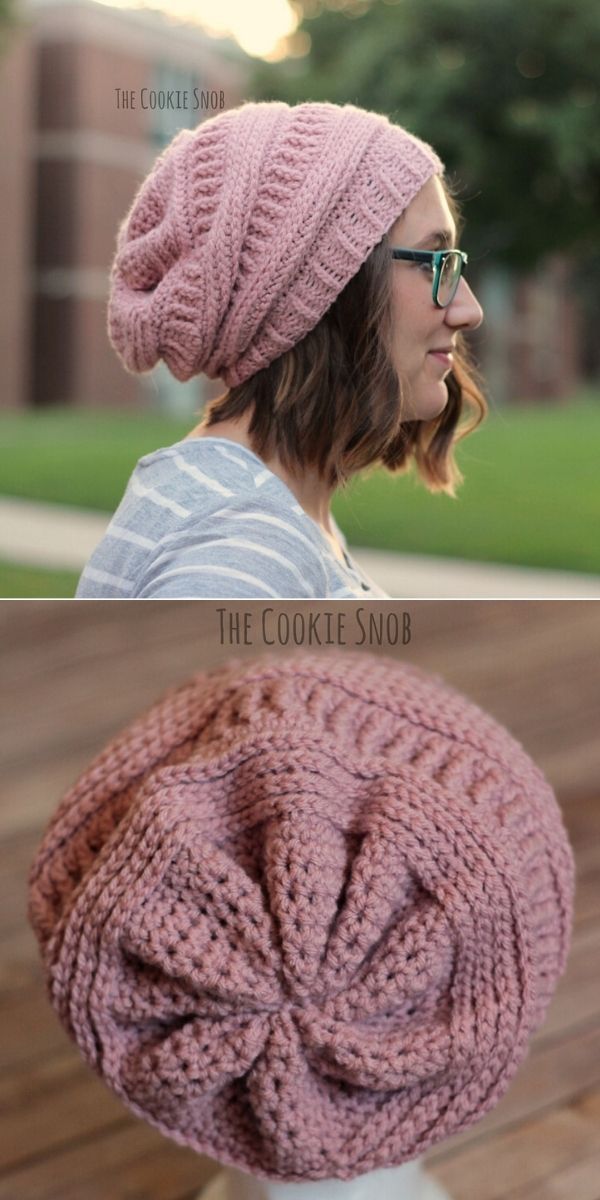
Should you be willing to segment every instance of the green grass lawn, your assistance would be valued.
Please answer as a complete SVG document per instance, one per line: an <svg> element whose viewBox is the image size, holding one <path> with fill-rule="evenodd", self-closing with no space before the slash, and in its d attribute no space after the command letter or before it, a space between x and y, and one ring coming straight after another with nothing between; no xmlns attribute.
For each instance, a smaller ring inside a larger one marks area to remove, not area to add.
<svg viewBox="0 0 600 1200"><path fill-rule="evenodd" d="M80 574L66 571L25 566L0 561L0 595L4 598L73 598Z"/></svg>
<svg viewBox="0 0 600 1200"><path fill-rule="evenodd" d="M50 410L0 416L0 492L9 495L112 512L118 504L130 473L138 458L149 452L178 440L188 432L194 423L153 414Z"/></svg>
<svg viewBox="0 0 600 1200"><path fill-rule="evenodd" d="M427 493L413 476L395 478L381 471L351 483L349 493L337 497L333 509L351 544L512 564L600 573L600 398L585 397L555 408L517 407L490 414L483 426L459 445L456 456L465 478L455 498Z"/></svg>
<svg viewBox="0 0 600 1200"><path fill-rule="evenodd" d="M334 513L351 544L407 552L600 573L600 488L599 484L600 396L588 392L558 406L518 405L490 414L482 428L459 445L457 457L465 478L456 499L429 494L414 476L394 477L380 470L354 482L334 500ZM134 463L144 454L181 438L193 423L152 414L72 411L41 412L0 416L0 474L2 494L108 511L117 506ZM72 595L75 574L0 565L1 595Z"/></svg>

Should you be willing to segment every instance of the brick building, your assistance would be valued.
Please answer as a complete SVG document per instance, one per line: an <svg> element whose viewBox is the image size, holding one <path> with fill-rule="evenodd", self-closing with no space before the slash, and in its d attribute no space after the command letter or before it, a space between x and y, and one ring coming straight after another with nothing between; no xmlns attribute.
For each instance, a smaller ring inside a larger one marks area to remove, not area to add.
<svg viewBox="0 0 600 1200"><path fill-rule="evenodd" d="M0 403L5 407L61 405L129 407L148 402L188 411L202 399L202 380L180 385L162 367L139 380L124 372L108 343L106 333L108 270L114 251L117 227L154 158L176 131L242 102L246 75L245 57L235 44L173 22L157 12L115 9L90 0L32 1L11 33L0 68L0 121L7 171L0 186L4 239L1 254L4 281L0 325Z"/></svg>

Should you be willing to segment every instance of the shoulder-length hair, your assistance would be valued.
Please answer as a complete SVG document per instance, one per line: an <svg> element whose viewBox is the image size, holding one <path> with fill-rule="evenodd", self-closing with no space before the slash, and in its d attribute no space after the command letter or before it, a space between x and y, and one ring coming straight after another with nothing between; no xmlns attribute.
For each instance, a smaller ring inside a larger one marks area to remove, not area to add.
<svg viewBox="0 0 600 1200"><path fill-rule="evenodd" d="M391 288L393 263L386 234L316 326L300 342L269 365L207 405L203 424L207 427L251 413L249 436L254 452L267 461L276 454L285 468L296 477L311 467L333 487L344 485L354 473L380 464L394 473L407 470L413 462L427 489L453 494L462 477L454 458L454 444L478 425L487 411L482 379L460 332L457 337L452 369L446 377L448 401L441 414L428 421L403 419L402 383L391 361ZM446 197L459 233L462 220L455 198L445 182Z"/></svg>

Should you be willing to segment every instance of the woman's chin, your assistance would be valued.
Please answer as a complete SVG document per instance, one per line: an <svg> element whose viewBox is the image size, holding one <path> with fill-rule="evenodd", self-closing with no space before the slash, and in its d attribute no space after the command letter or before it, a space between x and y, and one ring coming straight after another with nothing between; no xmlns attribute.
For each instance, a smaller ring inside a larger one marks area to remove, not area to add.
<svg viewBox="0 0 600 1200"><path fill-rule="evenodd" d="M430 421L439 416L444 410L448 402L448 389L444 381L440 380L437 384L428 386L421 394L415 396L406 413L406 420Z"/></svg>

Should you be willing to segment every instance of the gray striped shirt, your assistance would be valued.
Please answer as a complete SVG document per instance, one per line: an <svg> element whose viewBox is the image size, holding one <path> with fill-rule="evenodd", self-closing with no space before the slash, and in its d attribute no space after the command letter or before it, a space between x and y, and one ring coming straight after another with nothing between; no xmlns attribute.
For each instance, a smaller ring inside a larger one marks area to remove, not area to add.
<svg viewBox="0 0 600 1200"><path fill-rule="evenodd" d="M252 451L226 438L212 437L189 438L141 458L135 467L122 500L101 542L95 549L79 580L76 598L236 598L259 599L304 598L388 598L352 561L342 534L333 523L344 554L344 563L336 556L320 527L303 509L289 489Z"/></svg>

